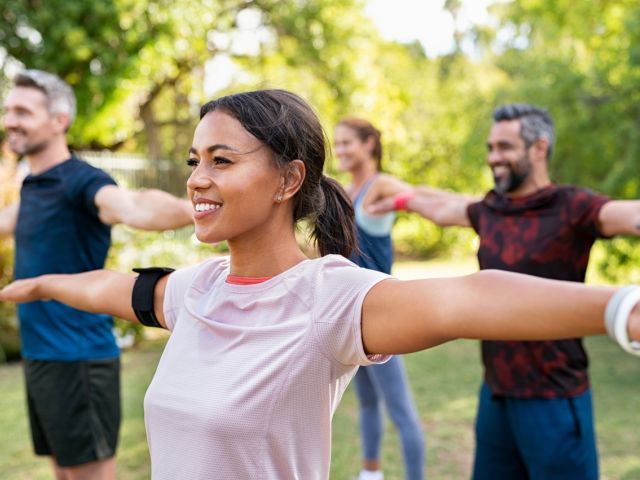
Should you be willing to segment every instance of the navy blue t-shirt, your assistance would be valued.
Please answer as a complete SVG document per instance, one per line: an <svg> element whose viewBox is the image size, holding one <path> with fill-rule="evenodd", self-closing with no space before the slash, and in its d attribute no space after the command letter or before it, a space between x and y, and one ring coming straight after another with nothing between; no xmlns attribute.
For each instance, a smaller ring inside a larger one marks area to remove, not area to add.
<svg viewBox="0 0 640 480"><path fill-rule="evenodd" d="M115 181L106 173L74 157L38 175L26 176L21 189L20 204L15 234L15 278L19 279L52 273L76 273L103 268L110 244L110 227L100 221L94 198L99 189L107 185L115 185ZM112 332L113 321L110 316L83 312L54 301L37 301L19 305L18 310L21 328L22 356L27 359L68 361L116 357L120 354Z"/></svg>

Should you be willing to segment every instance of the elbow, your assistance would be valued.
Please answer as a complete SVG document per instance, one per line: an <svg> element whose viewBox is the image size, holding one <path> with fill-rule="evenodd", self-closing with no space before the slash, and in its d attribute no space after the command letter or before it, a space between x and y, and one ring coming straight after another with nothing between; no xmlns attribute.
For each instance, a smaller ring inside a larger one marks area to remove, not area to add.
<svg viewBox="0 0 640 480"><path fill-rule="evenodd" d="M148 231L159 230L165 230L169 227L164 227L165 220L144 210L137 210L139 211L129 213L122 216L119 223L126 225L131 228Z"/></svg>
<svg viewBox="0 0 640 480"><path fill-rule="evenodd" d="M433 223L440 227L445 227L454 226L457 224L451 220L450 216L445 213L440 213L436 212L436 213L432 215L431 220Z"/></svg>

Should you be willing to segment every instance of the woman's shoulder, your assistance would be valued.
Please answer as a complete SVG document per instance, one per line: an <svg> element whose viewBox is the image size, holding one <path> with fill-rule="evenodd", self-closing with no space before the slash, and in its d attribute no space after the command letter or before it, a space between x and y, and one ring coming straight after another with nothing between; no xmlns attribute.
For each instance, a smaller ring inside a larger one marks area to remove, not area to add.
<svg viewBox="0 0 640 480"><path fill-rule="evenodd" d="M376 180L376 188L385 193L392 192L408 190L412 187L408 183L397 177L389 174L380 173Z"/></svg>
<svg viewBox="0 0 640 480"><path fill-rule="evenodd" d="M315 284L331 289L343 287L349 290L360 284L368 284L374 278L388 278L387 274L363 268L357 265L343 256L335 254L330 254L314 260L310 266L312 271L311 274L315 279Z"/></svg>
<svg viewBox="0 0 640 480"><path fill-rule="evenodd" d="M229 268L229 256L219 256L210 258L193 265L188 266L177 269L172 275L172 280L181 284L187 283L191 284L204 286L213 284L214 280L222 275L228 274Z"/></svg>
<svg viewBox="0 0 640 480"><path fill-rule="evenodd" d="M387 173L379 172L375 177L373 182L374 184L385 183L394 182L398 181L397 177L394 176Z"/></svg>
<svg viewBox="0 0 640 480"><path fill-rule="evenodd" d="M323 256L312 259L309 262L309 266L314 270L321 271L337 269L357 267L355 264L343 256L338 254L329 254Z"/></svg>

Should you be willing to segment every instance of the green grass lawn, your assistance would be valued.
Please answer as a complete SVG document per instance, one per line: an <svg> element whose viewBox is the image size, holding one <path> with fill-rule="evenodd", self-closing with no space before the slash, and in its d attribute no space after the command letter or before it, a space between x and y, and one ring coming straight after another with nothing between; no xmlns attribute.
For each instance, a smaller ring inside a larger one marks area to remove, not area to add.
<svg viewBox="0 0 640 480"><path fill-rule="evenodd" d="M427 351L405 356L405 362L427 438L427 475L430 480L468 478L473 454L473 426L476 404L476 395L481 376L478 346L476 341L456 341ZM603 480L640 479L640 432L637 415L640 410L640 360L623 352L606 337L588 339L587 345L591 358L591 372L594 389L597 430ZM142 410L142 400L162 349L162 341L153 341L123 354L123 420L118 458L118 478L124 480L149 479L149 465ZM13 364L0 367L0 478L7 480L51 479L48 462L32 455L28 431L21 366ZM359 470L360 452L357 424L357 408L353 390L349 387L334 419L331 479L350 480ZM459 262L452 269L442 262L402 263L395 272L401 277L408 278L423 275L462 274L475 270L474 262ZM402 465L397 436L389 423L382 454L387 480L402 479Z"/></svg>

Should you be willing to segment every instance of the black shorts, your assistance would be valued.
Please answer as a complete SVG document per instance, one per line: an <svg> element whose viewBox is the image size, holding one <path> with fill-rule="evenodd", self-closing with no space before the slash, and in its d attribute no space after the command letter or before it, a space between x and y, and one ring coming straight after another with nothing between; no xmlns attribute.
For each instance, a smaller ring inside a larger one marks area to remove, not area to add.
<svg viewBox="0 0 640 480"><path fill-rule="evenodd" d="M111 359L69 362L24 360L27 396L32 437L35 453L39 455L52 455L60 467L70 467L112 457L116 450L120 420L120 358Z"/></svg>

